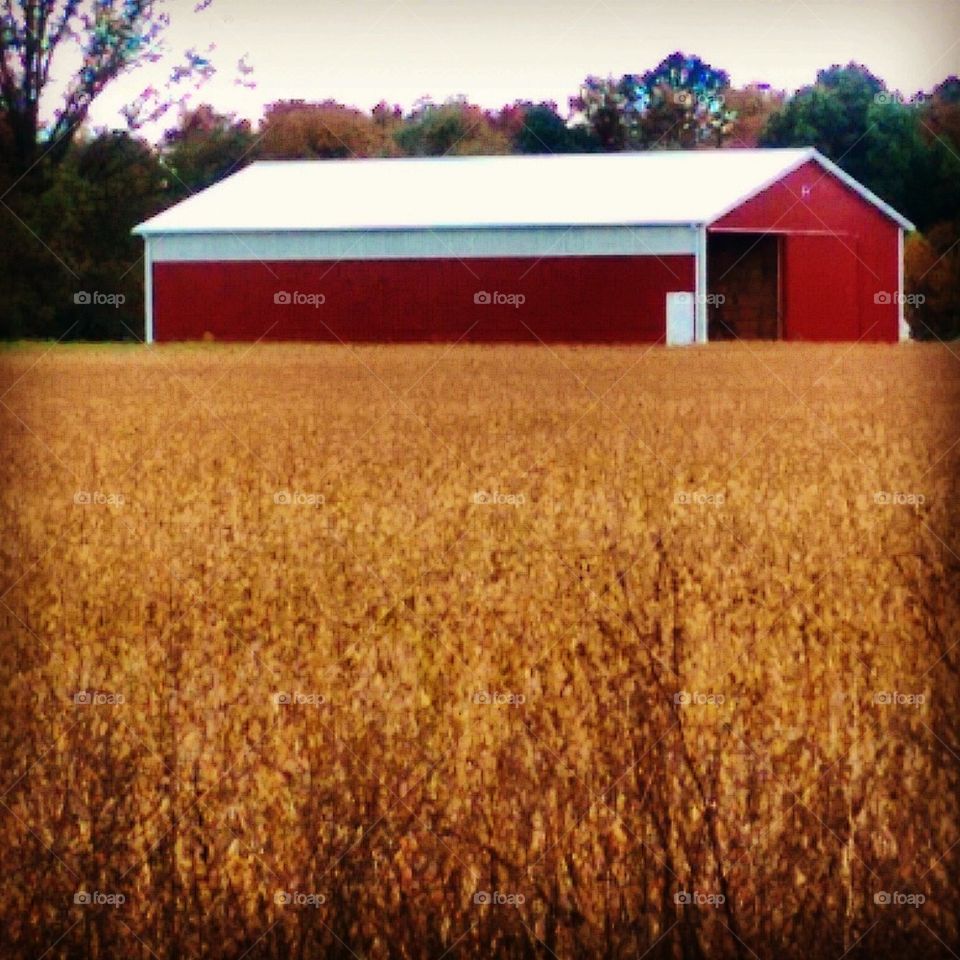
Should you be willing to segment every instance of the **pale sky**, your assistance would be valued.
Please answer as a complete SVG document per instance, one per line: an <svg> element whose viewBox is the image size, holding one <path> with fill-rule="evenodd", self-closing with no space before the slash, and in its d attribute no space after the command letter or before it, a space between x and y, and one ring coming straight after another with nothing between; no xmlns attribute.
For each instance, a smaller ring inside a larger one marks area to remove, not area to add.
<svg viewBox="0 0 960 960"><path fill-rule="evenodd" d="M171 57L165 64L141 68L113 83L96 103L90 117L95 125L123 126L117 109L150 83L161 84L185 47L217 44L212 56L220 71L190 102L210 102L219 109L258 120L264 104L282 98L335 99L367 110L382 98L407 108L421 96L440 100L459 94L492 109L519 98L555 100L563 113L584 76L642 72L678 48L728 71L735 86L757 80L790 90L813 81L817 69L835 62L861 61L904 95L929 88L949 74L960 74L960 0L618 0L559 0L540 2L489 0L354 0L312 3L294 0L215 0L210 8L195 14L195 0L174 0L166 5L173 20L166 37ZM235 86L236 63L243 55L255 69L256 90ZM170 113L161 126L172 125L176 115Z"/></svg>

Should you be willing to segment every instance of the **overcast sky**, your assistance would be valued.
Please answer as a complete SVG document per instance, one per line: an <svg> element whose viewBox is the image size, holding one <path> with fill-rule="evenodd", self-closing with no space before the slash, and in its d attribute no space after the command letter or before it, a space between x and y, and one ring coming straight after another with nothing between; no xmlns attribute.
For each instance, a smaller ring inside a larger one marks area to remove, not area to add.
<svg viewBox="0 0 960 960"><path fill-rule="evenodd" d="M951 74L960 73L960 0L632 0L541 0L537 2L489 0L351 0L311 3L307 0L215 0L209 9L194 13L195 0L175 0L167 5L173 19L167 38L171 58L187 47L214 44L218 76L191 98L257 120L264 104L282 98L335 99L366 109L381 99L407 107L424 95L439 100L459 94L490 108L518 98L555 100L563 112L585 75L642 72L678 48L728 71L735 86L759 79L790 91L813 80L817 69L835 62L860 61L905 95L929 87ZM151 83L162 84L173 60L138 70L116 81L97 102L90 118L97 125L123 125L117 109ZM255 90L235 85L237 60L245 56L254 69Z"/></svg>

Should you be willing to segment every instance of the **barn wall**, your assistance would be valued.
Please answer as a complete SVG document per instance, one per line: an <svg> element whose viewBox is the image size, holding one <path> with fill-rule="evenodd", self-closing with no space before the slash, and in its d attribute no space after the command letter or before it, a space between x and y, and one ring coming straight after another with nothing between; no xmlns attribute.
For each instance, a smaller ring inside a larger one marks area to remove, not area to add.
<svg viewBox="0 0 960 960"><path fill-rule="evenodd" d="M785 340L874 340L892 342L898 341L898 296L899 292L898 225L813 160L808 162L713 224L711 231L743 230L780 232L786 234L781 265L784 310L783 327Z"/></svg>
<svg viewBox="0 0 960 960"><path fill-rule="evenodd" d="M638 226L620 225L582 226L571 227L523 226L473 228L469 227L442 228L303 231L212 232L197 234L161 234L150 237L155 262L190 261L232 261L401 259L491 257L529 257L575 255L660 255L693 254L696 250L696 230L683 226L649 225Z"/></svg>
<svg viewBox="0 0 960 960"><path fill-rule="evenodd" d="M208 333L221 340L492 341L650 342L664 339L666 293L694 290L694 256L583 256L575 257L309 261L154 262L154 333L157 340L197 339ZM514 298L512 302L494 302L498 295Z"/></svg>

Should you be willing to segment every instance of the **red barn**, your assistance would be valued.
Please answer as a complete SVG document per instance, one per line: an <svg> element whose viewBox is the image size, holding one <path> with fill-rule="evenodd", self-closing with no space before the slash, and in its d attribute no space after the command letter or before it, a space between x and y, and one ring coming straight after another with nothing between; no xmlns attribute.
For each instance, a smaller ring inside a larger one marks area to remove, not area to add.
<svg viewBox="0 0 960 960"><path fill-rule="evenodd" d="M146 246L146 340L190 340L209 335L222 340L652 342L685 343L732 338L895 341L904 338L902 264L903 234L913 224L812 148L573 155L258 162L136 227Z"/></svg>

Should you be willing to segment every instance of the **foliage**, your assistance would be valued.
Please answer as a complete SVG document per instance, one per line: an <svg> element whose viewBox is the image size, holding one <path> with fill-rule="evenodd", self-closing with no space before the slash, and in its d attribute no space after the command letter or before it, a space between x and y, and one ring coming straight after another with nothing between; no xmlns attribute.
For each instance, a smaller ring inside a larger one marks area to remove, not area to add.
<svg viewBox="0 0 960 960"><path fill-rule="evenodd" d="M42 153L51 164L64 160L72 137L81 127L95 98L116 78L138 63L159 61L162 52L161 39L170 19L161 0L21 0L6 3L0 17L0 109L12 134L11 164L18 174L27 171ZM184 63L177 66L166 91L146 90L128 116L133 125L146 109L156 118L171 103L172 89L182 81L211 75L213 67L205 55L192 50L186 52ZM40 115L41 100L50 82L55 59L78 61L60 103L49 120ZM196 9L206 7L211 0L201 0Z"/></svg>
<svg viewBox="0 0 960 960"><path fill-rule="evenodd" d="M885 84L865 67L851 62L845 68L837 65L818 71L816 83L800 89L770 121L761 140L762 146L780 146L811 145L859 179L863 177L866 148L864 136L870 124L870 112L875 103L887 99Z"/></svg>
<svg viewBox="0 0 960 960"><path fill-rule="evenodd" d="M583 121L604 150L609 152L623 150L627 146L629 133L626 117L626 97L612 77L604 78L589 75L584 81L578 96L571 98L570 104L572 109Z"/></svg>
<svg viewBox="0 0 960 960"><path fill-rule="evenodd" d="M693 147L705 144L720 145L733 131L734 114L725 105L725 95L730 86L726 71L716 70L697 57L676 52L642 75L626 74L618 80L587 77L578 96L570 104L579 112L607 150L671 147Z"/></svg>
<svg viewBox="0 0 960 960"><path fill-rule="evenodd" d="M6 337L53 337L69 339L127 339L142 336L143 320L142 277L142 241L130 234L131 228L169 203L165 173L152 147L124 132L107 132L75 144L62 163L46 175L43 188L28 195L14 194L6 200L12 228L0 234L0 284L6 293L0 328ZM124 298L120 305L75 302L84 293Z"/></svg>
<svg viewBox="0 0 960 960"><path fill-rule="evenodd" d="M340 159L389 155L393 152L388 126L360 110L331 100L316 103L295 100L275 102L267 106L260 130L259 155L268 159Z"/></svg>
<svg viewBox="0 0 960 960"><path fill-rule="evenodd" d="M419 103L396 131L394 139L401 152L409 156L497 155L511 153L510 141L495 125L492 116L482 108L461 98L455 98L440 104L425 100Z"/></svg>
<svg viewBox="0 0 960 960"><path fill-rule="evenodd" d="M909 303L907 313L914 338L923 340L936 339L954 339L960 337L960 242L960 222L943 222L931 229L926 235L917 233L908 237L905 243L905 285L912 295L923 298L919 307Z"/></svg>
<svg viewBox="0 0 960 960"><path fill-rule="evenodd" d="M533 103L529 101L517 101L501 109L495 123L510 139L513 151L520 154L587 153L600 150L600 143L592 132L583 125L571 126L558 113L556 104L552 102Z"/></svg>
<svg viewBox="0 0 960 960"><path fill-rule="evenodd" d="M754 148L760 146L760 138L772 115L781 109L786 99L786 94L782 91L775 90L766 84L750 84L740 89L730 88L724 92L724 105L732 119L733 127L731 134L723 140L722 146L734 148Z"/></svg>
<svg viewBox="0 0 960 960"><path fill-rule="evenodd" d="M173 181L173 194L182 196L202 190L251 162L257 142L249 121L219 113L207 105L201 105L195 109L182 112L178 126L167 131L159 146L165 167L169 170Z"/></svg>

